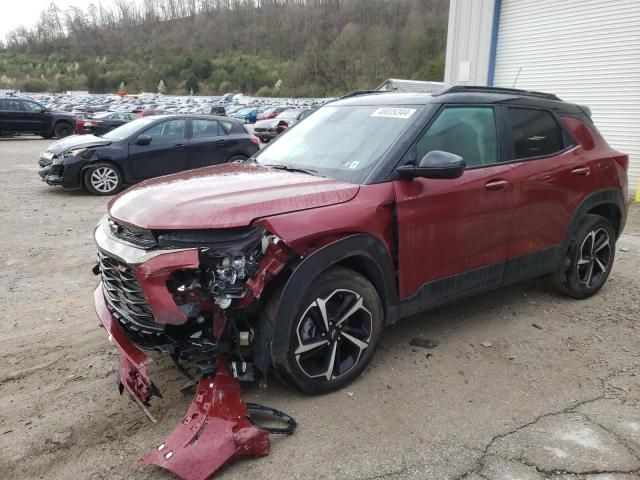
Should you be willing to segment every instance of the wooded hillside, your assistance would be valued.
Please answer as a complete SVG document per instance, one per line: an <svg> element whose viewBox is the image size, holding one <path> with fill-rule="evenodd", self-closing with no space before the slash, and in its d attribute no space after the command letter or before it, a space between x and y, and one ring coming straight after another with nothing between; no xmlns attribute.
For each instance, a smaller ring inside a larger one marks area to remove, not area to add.
<svg viewBox="0 0 640 480"><path fill-rule="evenodd" d="M19 88L30 91L84 89L99 92L115 91L122 81L130 92L155 90L162 79L169 93L184 93L192 88L204 94L215 94L235 90L247 93L305 96L335 95L356 89L374 87L387 77L433 80L442 80L449 0L144 0L139 4L125 0L117 0L113 7L106 8L90 4L86 10L72 8L62 11L53 3L40 16L37 25L29 29L22 27L9 34L0 55L0 88Z"/></svg>

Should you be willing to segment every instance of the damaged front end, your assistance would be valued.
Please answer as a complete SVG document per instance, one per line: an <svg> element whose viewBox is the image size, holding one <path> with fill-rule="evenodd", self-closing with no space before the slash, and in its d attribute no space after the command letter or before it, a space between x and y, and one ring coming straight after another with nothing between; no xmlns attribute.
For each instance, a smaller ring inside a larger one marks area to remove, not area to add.
<svg viewBox="0 0 640 480"><path fill-rule="evenodd" d="M252 425L250 417L251 411L243 401L238 380L252 381L258 376L267 377L264 362L257 372L251 360L254 355L256 331L261 308L259 300L267 283L280 273L295 255L280 239L261 228L248 227L213 230L171 231L151 231L120 223L105 217L94 231L100 260L94 271L101 276L101 282L95 292L96 312L111 341L120 352L119 385L121 394L125 389L150 418L155 420L149 408L152 395L161 396L159 389L149 379L146 370L151 360L144 351L155 351L170 355L177 367L188 379L183 391L195 390L195 398L182 422L166 440L144 457L142 464L156 464L190 480L207 478L237 455L266 455L269 449L268 429ZM296 425L292 418L270 409L254 406L253 410L286 422L288 427L275 433L291 433Z"/></svg>

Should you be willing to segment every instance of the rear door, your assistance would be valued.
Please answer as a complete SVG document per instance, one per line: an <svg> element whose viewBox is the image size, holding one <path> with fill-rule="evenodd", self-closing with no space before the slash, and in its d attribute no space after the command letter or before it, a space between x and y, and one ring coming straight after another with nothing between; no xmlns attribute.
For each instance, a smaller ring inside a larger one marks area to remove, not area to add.
<svg viewBox="0 0 640 480"><path fill-rule="evenodd" d="M25 120L20 100L10 98L0 99L0 131L7 132L25 132L29 130Z"/></svg>
<svg viewBox="0 0 640 480"><path fill-rule="evenodd" d="M224 163L231 154L231 141L222 126L217 120L211 119L191 119L192 132L187 151L187 159L189 168L196 168Z"/></svg>
<svg viewBox="0 0 640 480"><path fill-rule="evenodd" d="M507 143L510 148L509 159L513 164L517 192L515 206L514 241L510 244L509 257L513 259L509 274L511 281L545 273L558 266L557 249L563 242L577 205L593 190L593 167L587 157L551 111L532 107L503 107L506 121Z"/></svg>
<svg viewBox="0 0 640 480"><path fill-rule="evenodd" d="M141 180L183 171L188 169L187 152L186 148L188 141L186 137L187 125L186 119L175 119L158 122L139 134L151 137L151 143L147 145L138 145L135 138L129 143L129 160L133 176L137 180Z"/></svg>
<svg viewBox="0 0 640 480"><path fill-rule="evenodd" d="M503 279L508 246L511 240L515 194L513 182L512 165L503 163L500 134L497 128L497 112L492 106L445 106L414 145L416 163L429 151L440 150L460 155L465 159L467 168L459 179L402 179L394 181L397 207L399 276L401 298L408 298L417 294L428 304L437 304L455 296L500 285Z"/></svg>

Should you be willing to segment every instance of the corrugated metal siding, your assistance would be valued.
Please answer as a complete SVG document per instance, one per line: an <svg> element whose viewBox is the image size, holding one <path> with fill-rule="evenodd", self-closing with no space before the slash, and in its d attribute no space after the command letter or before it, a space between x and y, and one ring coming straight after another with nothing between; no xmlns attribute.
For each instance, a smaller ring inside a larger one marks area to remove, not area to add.
<svg viewBox="0 0 640 480"><path fill-rule="evenodd" d="M487 81L493 15L495 0L450 0L444 84L456 84L485 85ZM468 82L459 82L460 62L468 61L470 65L470 76Z"/></svg>
<svg viewBox="0 0 640 480"><path fill-rule="evenodd" d="M516 88L549 91L568 101L587 105L592 109L594 122L611 146L631 156L629 175L630 193L634 194L640 180L640 0L502 0L496 57L494 82L496 86L512 87L517 76Z"/></svg>

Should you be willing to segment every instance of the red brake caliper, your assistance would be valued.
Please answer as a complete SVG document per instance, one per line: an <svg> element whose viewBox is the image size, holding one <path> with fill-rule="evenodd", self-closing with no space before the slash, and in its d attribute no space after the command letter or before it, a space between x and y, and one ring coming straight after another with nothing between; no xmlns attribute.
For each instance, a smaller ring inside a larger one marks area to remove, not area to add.
<svg viewBox="0 0 640 480"><path fill-rule="evenodd" d="M218 357L217 370L214 378L203 378L198 383L194 400L182 421L160 445L150 451L139 461L140 465L157 465L174 473L185 480L205 480L234 458L240 456L263 456L269 453L270 445L268 432L253 425L249 420L247 406L244 402L238 380L231 375L225 357Z"/></svg>

